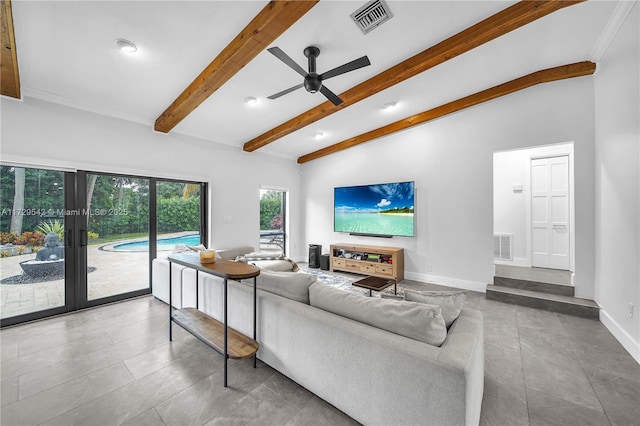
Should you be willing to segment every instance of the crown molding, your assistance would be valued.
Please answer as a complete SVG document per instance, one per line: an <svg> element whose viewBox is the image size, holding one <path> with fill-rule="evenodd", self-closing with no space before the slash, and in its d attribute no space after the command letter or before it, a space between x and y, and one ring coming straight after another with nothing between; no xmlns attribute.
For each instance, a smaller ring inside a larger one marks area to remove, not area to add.
<svg viewBox="0 0 640 426"><path fill-rule="evenodd" d="M141 117L112 110L98 107L44 91L28 87L23 86L22 91L23 97L29 97L64 106L88 112L119 119L144 125L150 128L153 124L153 120L149 119L145 119Z"/></svg>
<svg viewBox="0 0 640 426"><path fill-rule="evenodd" d="M632 9L638 2L637 0L631 1L620 1L617 6L604 29L590 54L589 60L596 63L600 61L614 38Z"/></svg>

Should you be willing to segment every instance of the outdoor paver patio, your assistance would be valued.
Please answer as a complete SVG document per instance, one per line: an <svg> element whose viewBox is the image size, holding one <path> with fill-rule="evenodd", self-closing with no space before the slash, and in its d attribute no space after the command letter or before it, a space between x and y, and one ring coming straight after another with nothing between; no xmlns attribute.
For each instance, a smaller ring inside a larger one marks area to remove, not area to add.
<svg viewBox="0 0 640 426"><path fill-rule="evenodd" d="M112 295L149 287L149 271L148 252L124 252L99 250L100 245L88 246L89 266L96 268L88 276L88 299L93 300ZM43 310L64 305L64 279L28 284L0 284L0 309L2 318ZM0 259L0 278L3 279L24 273L19 264L23 261L35 259L36 253L8 257Z"/></svg>
<svg viewBox="0 0 640 426"><path fill-rule="evenodd" d="M122 251L112 250L114 245L126 241L120 241L108 244L98 244L88 246L88 266L96 269L88 273L88 299L92 300L149 287L149 268L148 251ZM43 282L26 284L0 284L0 317L7 318L22 314L44 310L64 305L64 279ZM19 262L35 259L36 253L0 258L0 280L23 274ZM281 252L281 248L266 243L260 245L260 251L268 251L273 250ZM162 235L165 239L194 233L190 231ZM158 251L158 257L166 257L171 251Z"/></svg>

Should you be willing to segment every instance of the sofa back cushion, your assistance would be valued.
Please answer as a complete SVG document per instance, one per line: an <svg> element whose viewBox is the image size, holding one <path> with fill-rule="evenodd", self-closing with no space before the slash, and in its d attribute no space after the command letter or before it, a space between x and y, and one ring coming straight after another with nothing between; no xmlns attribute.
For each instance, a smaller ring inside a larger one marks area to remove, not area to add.
<svg viewBox="0 0 640 426"><path fill-rule="evenodd" d="M367 297L360 294L344 291L319 282L316 282L309 287L310 305L369 325L436 346L440 346L445 340L447 331L444 319L438 306L390 299Z"/></svg>
<svg viewBox="0 0 640 426"><path fill-rule="evenodd" d="M257 288L269 292L297 301L307 304L309 304L309 286L316 282L317 276L310 274L302 273L261 270L260 274L257 278ZM252 285L252 281L243 281L244 283Z"/></svg>

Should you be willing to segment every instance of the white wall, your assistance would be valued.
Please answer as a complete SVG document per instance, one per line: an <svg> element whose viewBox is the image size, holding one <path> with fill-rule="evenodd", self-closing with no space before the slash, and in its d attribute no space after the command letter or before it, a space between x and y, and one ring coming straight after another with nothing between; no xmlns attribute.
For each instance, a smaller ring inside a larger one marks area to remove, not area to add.
<svg viewBox="0 0 640 426"><path fill-rule="evenodd" d="M206 181L210 188L210 238L212 247L226 247L239 244L259 245L259 189L261 184L289 189L291 216L289 224L291 234L294 238L290 242L292 255L301 256L299 240L295 237L301 235L299 167L295 162L258 153L248 154L239 149L187 136L154 132L151 127L86 112L30 98L20 101L2 97L1 160L43 167L64 167L87 170ZM233 219L233 223L225 223L225 216Z"/></svg>
<svg viewBox="0 0 640 426"><path fill-rule="evenodd" d="M526 181L527 157L523 155L523 149L494 153L493 171L493 198L494 220L494 233L504 233L512 235L512 262L495 260L495 263L510 264L517 266L530 266L529 256L527 248L529 244L527 233L527 217L525 189ZM514 185L519 185L522 189L518 191L514 190Z"/></svg>
<svg viewBox="0 0 640 426"><path fill-rule="evenodd" d="M593 299L594 285L594 130L593 77L587 76L559 82L543 84L419 126L304 164L303 173L305 244L316 243L326 247L333 242L347 242L397 246L405 248L405 263L406 277L475 289L482 289L493 280L493 152L511 149L573 141L575 152L576 210L582 212L576 219L576 261L575 274L576 296ZM357 237L332 232L333 187L339 186L394 181L414 180L416 184L416 237L384 239Z"/></svg>
<svg viewBox="0 0 640 426"><path fill-rule="evenodd" d="M636 3L603 57L595 78L596 124L596 154L595 163L596 185L596 250L595 299L603 309L601 313L601 320L640 363L640 242L640 174L640 141L639 118L640 90L639 86L640 64L639 26L640 6ZM628 312L630 302L634 307L634 316L630 317Z"/></svg>
<svg viewBox="0 0 640 426"><path fill-rule="evenodd" d="M513 256L513 261L495 261L496 264L501 264L526 267L532 267L531 240L532 236L531 225L531 159L538 158L565 155L569 157L569 165L570 185L569 191L570 209L569 227L570 239L570 270L573 271L575 262L574 226L576 212L574 203L573 164L573 143L565 143L498 152L494 154L494 178L493 185L494 232L512 234ZM514 184L522 187L521 191L514 191Z"/></svg>

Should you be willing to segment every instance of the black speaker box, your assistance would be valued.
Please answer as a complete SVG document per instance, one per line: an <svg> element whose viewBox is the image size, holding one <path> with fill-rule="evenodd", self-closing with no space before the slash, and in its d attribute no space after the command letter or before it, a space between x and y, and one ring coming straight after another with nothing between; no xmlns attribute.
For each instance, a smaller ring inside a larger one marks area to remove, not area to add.
<svg viewBox="0 0 640 426"><path fill-rule="evenodd" d="M322 249L322 245L310 244L309 247L309 259L308 263L310 268L319 268L320 266L320 257Z"/></svg>
<svg viewBox="0 0 640 426"><path fill-rule="evenodd" d="M330 258L328 254L322 254L320 257L320 269L323 270L329 270L330 268L330 264L329 266L330 260Z"/></svg>

